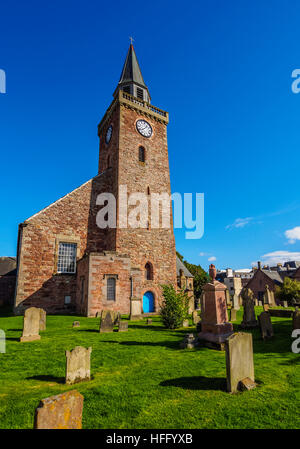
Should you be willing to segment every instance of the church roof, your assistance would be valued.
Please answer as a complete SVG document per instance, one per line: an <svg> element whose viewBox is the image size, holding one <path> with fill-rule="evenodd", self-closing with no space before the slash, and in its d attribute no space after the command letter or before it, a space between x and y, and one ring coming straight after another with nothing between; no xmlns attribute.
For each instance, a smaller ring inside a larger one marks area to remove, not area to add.
<svg viewBox="0 0 300 449"><path fill-rule="evenodd" d="M120 84L131 82L133 82L145 88L147 88L143 79L139 65L134 48L132 44L130 44L130 45L126 58L122 71L119 83Z"/></svg>
<svg viewBox="0 0 300 449"><path fill-rule="evenodd" d="M12 257L0 257L0 276L7 275L15 275L16 273L16 258Z"/></svg>
<svg viewBox="0 0 300 449"><path fill-rule="evenodd" d="M177 276L181 275L180 274L180 270L183 270L183 272L186 277L190 277L192 278L193 276L189 271L187 268L180 259L176 255L176 268Z"/></svg>

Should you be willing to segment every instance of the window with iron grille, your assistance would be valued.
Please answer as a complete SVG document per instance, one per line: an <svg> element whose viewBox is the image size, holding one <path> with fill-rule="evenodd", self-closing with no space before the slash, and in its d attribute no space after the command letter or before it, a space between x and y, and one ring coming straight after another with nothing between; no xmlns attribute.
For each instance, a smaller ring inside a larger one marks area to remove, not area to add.
<svg viewBox="0 0 300 449"><path fill-rule="evenodd" d="M116 297L116 279L111 277L107 279L107 300L114 301L115 301Z"/></svg>
<svg viewBox="0 0 300 449"><path fill-rule="evenodd" d="M139 162L145 162L145 149L143 147L139 147Z"/></svg>
<svg viewBox="0 0 300 449"><path fill-rule="evenodd" d="M57 268L57 272L60 273L75 273L76 271L76 262L77 244L71 243L64 243L60 242L59 245L58 257Z"/></svg>
<svg viewBox="0 0 300 449"><path fill-rule="evenodd" d="M137 87L137 98L139 98L139 99L143 100L143 89Z"/></svg>

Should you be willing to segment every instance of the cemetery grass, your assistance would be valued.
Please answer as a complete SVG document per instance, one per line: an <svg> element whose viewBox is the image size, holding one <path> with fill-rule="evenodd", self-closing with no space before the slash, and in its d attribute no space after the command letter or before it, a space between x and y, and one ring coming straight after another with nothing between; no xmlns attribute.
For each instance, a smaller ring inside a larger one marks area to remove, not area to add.
<svg viewBox="0 0 300 449"><path fill-rule="evenodd" d="M255 390L231 395L226 392L225 352L203 348L192 350L178 348L186 332L196 332L192 325L188 329L168 330L163 328L160 318L154 316L152 325L147 326L146 321L129 322L129 332L99 334L99 319L74 316L47 316L47 330L42 332L40 341L24 343L18 342L22 332L23 318L3 313L0 317L0 329L5 329L7 340L6 354L0 354L0 429L18 428L22 429L33 428L35 410L41 399L77 388L84 397L83 428L90 429L102 428L107 429L177 428L186 429L199 428L226 429L240 428L244 429L299 428L299 361L300 355L291 353L291 319L272 318L275 336L273 340L262 342L258 329L253 331L255 375L258 386ZM91 362L92 380L71 386L64 385L65 367L65 351L77 346L92 347ZM80 328L71 328L74 320L80 320ZM242 318L241 310L234 325L236 329ZM257 307L256 311L260 314L261 308Z"/></svg>

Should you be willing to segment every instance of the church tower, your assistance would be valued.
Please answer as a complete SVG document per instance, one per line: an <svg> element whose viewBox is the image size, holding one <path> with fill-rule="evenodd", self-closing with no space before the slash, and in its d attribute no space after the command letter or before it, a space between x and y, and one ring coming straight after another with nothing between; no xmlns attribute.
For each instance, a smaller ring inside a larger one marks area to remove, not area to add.
<svg viewBox="0 0 300 449"><path fill-rule="evenodd" d="M129 254L131 261L132 267L141 271L140 292L141 297L147 291L153 291L154 303L149 305L149 311L157 310L160 294L160 285L166 283L176 285L176 255L171 208L170 228L151 228L150 203L151 193L171 195L167 137L168 113L150 104L150 94L143 78L133 45L130 44L119 82L113 94L114 99L98 127L98 133L100 140L99 165L99 174L111 171L111 191L116 196L118 211L120 206L120 186L126 186L127 196L136 192L144 193L149 200L149 206L148 227L135 229L121 226L117 216L117 227L115 234L114 245L110 248L120 254Z"/></svg>

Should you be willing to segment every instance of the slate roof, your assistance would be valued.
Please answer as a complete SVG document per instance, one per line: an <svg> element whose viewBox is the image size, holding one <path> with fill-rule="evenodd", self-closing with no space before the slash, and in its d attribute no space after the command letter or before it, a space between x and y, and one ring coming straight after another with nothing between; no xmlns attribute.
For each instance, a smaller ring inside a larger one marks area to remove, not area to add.
<svg viewBox="0 0 300 449"><path fill-rule="evenodd" d="M139 65L134 48L132 44L131 43L126 57L126 58L122 71L120 78L119 83L120 84L131 82L133 82L140 85L145 88L147 88L143 79Z"/></svg>
<svg viewBox="0 0 300 449"><path fill-rule="evenodd" d="M271 279L276 282L282 284L283 282L282 278L278 272L274 271L266 270L262 269L261 271L265 274Z"/></svg>
<svg viewBox="0 0 300 449"><path fill-rule="evenodd" d="M16 258L12 257L0 257L0 276L7 275L12 275L10 276L16 275Z"/></svg>
<svg viewBox="0 0 300 449"><path fill-rule="evenodd" d="M177 276L181 275L180 274L180 270L183 270L183 272L186 277L190 277L192 278L193 276L189 271L187 268L180 259L176 255L176 268Z"/></svg>

